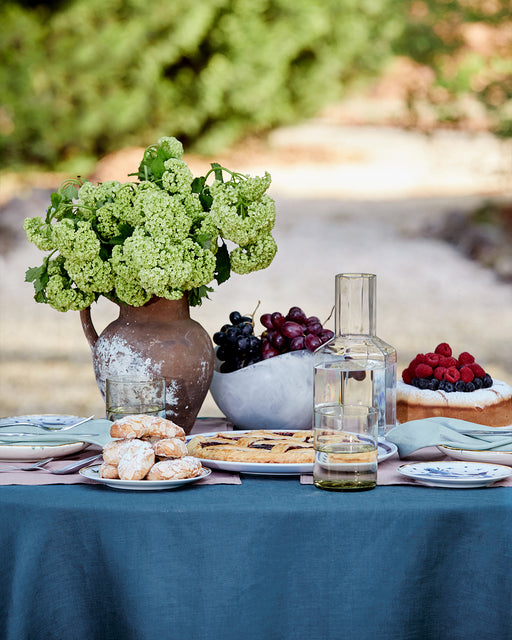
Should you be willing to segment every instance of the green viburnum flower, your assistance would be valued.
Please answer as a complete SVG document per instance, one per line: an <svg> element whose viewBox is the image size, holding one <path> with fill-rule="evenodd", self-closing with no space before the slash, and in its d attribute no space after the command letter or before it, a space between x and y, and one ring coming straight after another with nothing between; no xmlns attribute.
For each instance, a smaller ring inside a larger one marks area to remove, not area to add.
<svg viewBox="0 0 512 640"><path fill-rule="evenodd" d="M23 226L28 239L35 244L37 248L43 251L52 251L55 247L53 240L52 230L52 226L44 222L41 217L37 216L38 217L29 218L25 219Z"/></svg>
<svg viewBox="0 0 512 640"><path fill-rule="evenodd" d="M231 262L231 267L234 272L240 274L246 274L256 270L263 269L270 265L277 252L277 245L271 234L260 237L255 243L234 249L230 256Z"/></svg>
<svg viewBox="0 0 512 640"><path fill-rule="evenodd" d="M41 266L27 269L26 280L34 284L36 302L46 302L60 311L84 309L102 295L116 302L142 306L154 296L178 299L187 293L191 304L198 304L213 290L209 285L215 280L219 285L229 278L230 272L244 273L268 267L278 249L271 235L275 220L275 203L266 193L270 185L270 174L254 177L232 172L215 163L205 176L195 179L183 158L183 146L177 138L165 137L146 149L136 175L139 181L124 183L109 181L95 185L81 179L65 181L53 195L45 217L26 218L24 225L27 238L41 250L49 252ZM226 240L238 246L229 251ZM210 175L214 181L211 185L207 182Z"/></svg>

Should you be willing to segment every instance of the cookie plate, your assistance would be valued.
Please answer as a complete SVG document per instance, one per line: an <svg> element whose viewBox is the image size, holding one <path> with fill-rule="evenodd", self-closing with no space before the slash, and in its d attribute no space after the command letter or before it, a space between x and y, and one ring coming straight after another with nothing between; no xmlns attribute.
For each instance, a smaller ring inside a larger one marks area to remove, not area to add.
<svg viewBox="0 0 512 640"><path fill-rule="evenodd" d="M84 477L106 485L112 488L126 490L150 491L155 490L159 490L176 489L185 485L208 477L211 473L211 469L204 468L201 475L193 478L166 480L131 480L111 479L101 478L98 473L101 465L95 465L80 470L79 473Z"/></svg>
<svg viewBox="0 0 512 640"><path fill-rule="evenodd" d="M212 469L216 469L225 471L259 475L297 475L313 473L313 463L267 463L245 462L225 461L200 458L203 465ZM378 449L378 461L379 463L393 455L397 452L397 448L395 444L388 442L383 438L379 436ZM209 437L213 437L221 431L217 431L208 433L194 434L187 436L187 441L197 435ZM246 433L250 435L254 432L250 430L236 430L237 435ZM267 430L279 432L285 431L293 432L289 430L277 429L279 430Z"/></svg>

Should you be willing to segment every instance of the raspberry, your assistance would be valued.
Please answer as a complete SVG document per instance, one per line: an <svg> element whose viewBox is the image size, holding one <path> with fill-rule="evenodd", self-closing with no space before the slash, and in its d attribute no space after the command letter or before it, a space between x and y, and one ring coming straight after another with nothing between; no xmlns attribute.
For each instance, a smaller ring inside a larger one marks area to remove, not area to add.
<svg viewBox="0 0 512 640"><path fill-rule="evenodd" d="M415 367L414 372L416 377L421 378L426 378L430 377L433 373L433 370L431 366L424 363L420 363Z"/></svg>
<svg viewBox="0 0 512 640"><path fill-rule="evenodd" d="M440 343L435 349L435 353L448 357L452 355L452 350L448 343Z"/></svg>
<svg viewBox="0 0 512 640"><path fill-rule="evenodd" d="M425 361L425 355L420 353L415 356L415 357L409 364L409 369L410 367L413 371L415 367L415 366Z"/></svg>
<svg viewBox="0 0 512 640"><path fill-rule="evenodd" d="M455 383L460 379L460 375L459 370L454 366L450 366L452 367L448 367L444 374L444 379L448 382Z"/></svg>
<svg viewBox="0 0 512 640"><path fill-rule="evenodd" d="M441 355L439 359L439 365L447 368L452 367L458 367L458 361L453 357L449 357Z"/></svg>
<svg viewBox="0 0 512 640"><path fill-rule="evenodd" d="M479 364L475 363L471 363L467 365L473 372L475 377L483 378L485 376L485 372L484 370Z"/></svg>
<svg viewBox="0 0 512 640"><path fill-rule="evenodd" d="M403 370L402 375L403 382L410 385L414 376L414 372L411 368L407 368Z"/></svg>
<svg viewBox="0 0 512 640"><path fill-rule="evenodd" d="M437 366L434 370L434 375L436 379L440 381L444 378L444 373L446 372L447 368L442 366Z"/></svg>
<svg viewBox="0 0 512 640"><path fill-rule="evenodd" d="M434 353L430 352L430 353L425 354L425 358L424 362L434 368L435 367L439 364L439 360L440 358L439 354Z"/></svg>
<svg viewBox="0 0 512 640"><path fill-rule="evenodd" d="M472 370L469 366L463 366L459 371L461 380L465 383L467 383L472 382L475 376L474 372Z"/></svg>
<svg viewBox="0 0 512 640"><path fill-rule="evenodd" d="M470 353L466 352L462 352L459 356L458 359L460 364L463 365L467 365L473 363L474 363L475 359Z"/></svg>

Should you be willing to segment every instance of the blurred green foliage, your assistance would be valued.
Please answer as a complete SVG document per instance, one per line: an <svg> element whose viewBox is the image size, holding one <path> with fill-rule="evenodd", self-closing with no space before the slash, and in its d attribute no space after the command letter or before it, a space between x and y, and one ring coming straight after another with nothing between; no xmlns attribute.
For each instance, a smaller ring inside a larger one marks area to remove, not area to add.
<svg viewBox="0 0 512 640"><path fill-rule="evenodd" d="M428 99L438 110L440 119L456 121L460 117L456 99L467 92L479 98L493 118L493 125L504 133L512 134L510 46L505 26L510 27L510 0L153 0L152 4L142 0L4 0L0 7L0 168L32 163L50 167L79 156L97 157L128 145L146 146L162 135L178 136L190 150L213 154L249 134L259 133L315 115L321 108L342 98L349 87L378 74L395 55L405 56L433 70L432 88L409 88L411 110L418 99ZM503 45L488 54L467 47L467 24L482 24L500 31L509 57L503 56Z"/></svg>
<svg viewBox="0 0 512 640"><path fill-rule="evenodd" d="M52 165L60 159L79 154L96 156L128 144L147 145L163 134L180 138L188 148L211 153L247 135L314 115L324 104L339 99L345 86L363 75L376 72L391 52L390 44L397 35L402 21L390 10L397 0L153 0L73 0L48 4L7 1L0 9L3 34L0 44L0 148L1 164L34 161Z"/></svg>
<svg viewBox="0 0 512 640"><path fill-rule="evenodd" d="M394 51L429 69L433 73L428 86L411 83L409 94L409 105L413 113L420 101L426 102L437 111L438 120L455 123L467 120L471 107L462 99L470 97L474 104L478 103L489 128L502 137L512 137L512 4L510 0L413 0L408 3L408 13L405 27L401 35L394 43Z"/></svg>

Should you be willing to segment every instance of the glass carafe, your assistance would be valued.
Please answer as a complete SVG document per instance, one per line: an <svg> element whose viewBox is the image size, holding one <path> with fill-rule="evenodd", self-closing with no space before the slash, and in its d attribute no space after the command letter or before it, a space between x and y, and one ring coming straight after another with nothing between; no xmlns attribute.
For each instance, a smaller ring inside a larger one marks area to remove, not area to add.
<svg viewBox="0 0 512 640"><path fill-rule="evenodd" d="M379 435L384 435L396 423L396 379L397 357L395 348L376 336L376 276L372 274L337 274L335 281L335 336L315 352L314 393L314 410L331 405L355 405L372 406L378 410L378 423Z"/></svg>

